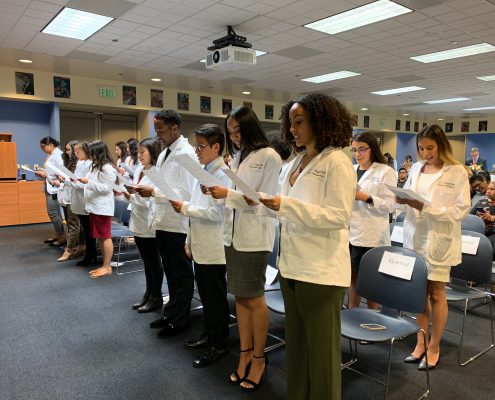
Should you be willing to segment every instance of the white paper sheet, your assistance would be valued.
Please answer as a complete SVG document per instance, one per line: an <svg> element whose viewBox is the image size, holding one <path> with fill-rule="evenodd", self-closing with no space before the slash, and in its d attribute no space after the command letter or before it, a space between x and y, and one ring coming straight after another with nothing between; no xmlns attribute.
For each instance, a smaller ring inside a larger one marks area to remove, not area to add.
<svg viewBox="0 0 495 400"><path fill-rule="evenodd" d="M51 171L55 174L61 176L65 179L69 179L69 176L60 169L54 165L49 162L48 161L45 165L46 169Z"/></svg>
<svg viewBox="0 0 495 400"><path fill-rule="evenodd" d="M118 174L119 183L129 186L131 186L133 185L132 181L128 178L122 175Z"/></svg>
<svg viewBox="0 0 495 400"><path fill-rule="evenodd" d="M257 192L252 188L248 185L232 171L228 168L222 168L222 170L236 186L246 197L254 201L259 205L259 199L261 198Z"/></svg>
<svg viewBox="0 0 495 400"><path fill-rule="evenodd" d="M214 176L207 172L200 164L187 154L181 154L174 156L174 159L182 166L195 178L203 185L207 187L219 186L223 185L221 181Z"/></svg>
<svg viewBox="0 0 495 400"><path fill-rule="evenodd" d="M62 165L58 167L58 169L70 178L76 180L77 180L77 177L69 170L64 166L63 167Z"/></svg>
<svg viewBox="0 0 495 400"><path fill-rule="evenodd" d="M35 173L38 171L44 171L44 169L42 168L38 168L37 170L29 169L31 168L24 166L26 165L22 165L19 167L26 171L29 171Z"/></svg>
<svg viewBox="0 0 495 400"><path fill-rule="evenodd" d="M266 274L265 272L266 285L272 285L274 282L278 274L278 270L269 265L267 265Z"/></svg>
<svg viewBox="0 0 495 400"><path fill-rule="evenodd" d="M401 226L394 226L392 233L390 238L392 242L401 243L403 243L403 227Z"/></svg>
<svg viewBox="0 0 495 400"><path fill-rule="evenodd" d="M403 199L412 200L417 200L422 202L427 205L431 204L430 202L417 194L413 191L409 189L399 188L391 185L385 184L386 187L391 191L398 197Z"/></svg>
<svg viewBox="0 0 495 400"><path fill-rule="evenodd" d="M396 253L389 252L385 251L382 258L378 271L385 274L397 277L403 279L407 280L411 280L413 270L415 262L415 258Z"/></svg>
<svg viewBox="0 0 495 400"><path fill-rule="evenodd" d="M479 246L480 238L466 235L462 235L462 253L467 254L476 255Z"/></svg>
<svg viewBox="0 0 495 400"><path fill-rule="evenodd" d="M149 177L149 178L158 188L167 199L175 201L183 201L179 195L164 179L158 170L154 167L143 171L145 175Z"/></svg>
<svg viewBox="0 0 495 400"><path fill-rule="evenodd" d="M120 193L128 193L127 189L124 186L115 184L114 182L103 182L107 185L113 190Z"/></svg>

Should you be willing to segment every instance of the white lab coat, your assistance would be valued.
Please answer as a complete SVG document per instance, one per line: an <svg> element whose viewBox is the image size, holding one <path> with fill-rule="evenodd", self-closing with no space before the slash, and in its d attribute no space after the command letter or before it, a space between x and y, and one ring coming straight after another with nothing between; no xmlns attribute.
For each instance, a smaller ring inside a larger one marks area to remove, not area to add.
<svg viewBox="0 0 495 400"><path fill-rule="evenodd" d="M43 165L46 169L46 163L50 163L56 167L63 166L63 161L62 156L63 152L57 146L49 156L46 160L45 164ZM49 181L59 180L55 173L48 169L45 170L47 175L46 180L46 189L47 193L52 194L58 194L59 188L53 185Z"/></svg>
<svg viewBox="0 0 495 400"><path fill-rule="evenodd" d="M104 216L114 216L114 196L113 189L107 184L116 181L117 173L116 169L110 164L104 164L101 171L95 169L94 171L90 171L88 176L89 180L84 189L85 210L89 213Z"/></svg>
<svg viewBox="0 0 495 400"><path fill-rule="evenodd" d="M360 201L355 201L354 204L350 224L350 243L355 246L366 247L374 247L390 245L389 214L395 211L395 196L390 190L386 188L385 184L396 186L395 172L392 168L385 164L377 163L373 163L366 171L358 183L360 190L372 196L373 200L373 205ZM359 165L354 165L356 171Z"/></svg>
<svg viewBox="0 0 495 400"><path fill-rule="evenodd" d="M84 193L84 189L85 185L78 181L79 182L72 182L71 212L78 215L87 215L85 208ZM77 162L76 167L74 174L77 178L83 178L89 176L89 172L92 164L91 160L81 160Z"/></svg>
<svg viewBox="0 0 495 400"><path fill-rule="evenodd" d="M421 212L411 207L407 207L403 233L404 247L417 251L426 258L426 261L432 265L447 266L455 266L461 262L461 220L468 214L470 207L470 190L468 177L466 169L461 165L444 165L439 176L430 187L426 198L432 205L424 205ZM414 164L409 171L409 177L404 187L416 191L420 172L425 162L421 161Z"/></svg>
<svg viewBox="0 0 495 400"><path fill-rule="evenodd" d="M193 183L195 178L184 168L180 164L174 160L174 156L180 154L188 154L192 159L197 159L193 147L189 144L188 140L181 135L176 141L169 146L171 151L165 162L166 149L161 152L157 162L157 166L163 178L171 187L175 189L183 201L189 201L191 197ZM167 198L162 194L158 188L153 189L153 196L155 196L156 208L152 226L156 230L188 234L188 218L181 214L175 212Z"/></svg>
<svg viewBox="0 0 495 400"><path fill-rule="evenodd" d="M224 224L225 216L225 211L232 213L230 209L225 209L223 200L216 200L209 196L202 193L199 182L196 179L190 203L184 200L180 213L189 218L190 224L188 235L186 241L190 248L194 261L199 264L217 264L221 265L226 263L225 258L224 246L229 237L229 232L226 232ZM224 186L228 185L229 180L226 174L221 171L221 168L226 167L221 156L206 165L206 170L220 180Z"/></svg>
<svg viewBox="0 0 495 400"><path fill-rule="evenodd" d="M266 214L257 214L259 209L264 208L264 205L252 206L247 205L242 193L232 188L229 188L225 204L229 208L234 209L234 222L231 217L226 220L227 231L232 233L232 226L234 231L229 238L227 246L233 245L234 249L247 252L252 251L273 251L275 235L275 230L273 218ZM232 169L240 178L254 190L271 195L276 195L278 188L278 178L282 163L280 157L272 147L266 147L250 153L239 166L240 151L233 160Z"/></svg>
<svg viewBox="0 0 495 400"><path fill-rule="evenodd" d="M152 223L152 219L155 211L155 202L153 197L142 197L136 193L134 194L130 194L129 202L130 204L131 214L129 222L129 229L136 237L151 238L156 237L156 231L151 227ZM144 168L140 163L135 170L135 173L133 177L133 183L140 185L155 186L151 180L145 175L139 181L139 177Z"/></svg>
<svg viewBox="0 0 495 400"><path fill-rule="evenodd" d="M290 177L299 164L304 154L299 155L293 160L288 174L281 189L281 202L278 215L281 222L281 233L279 269L284 278L325 285L349 287L351 274L349 248L349 226L356 189L356 175L348 156L340 149L328 147L312 160L301 173L291 188L289 181Z"/></svg>
<svg viewBox="0 0 495 400"><path fill-rule="evenodd" d="M72 183L68 177L64 182L61 182L59 188L57 196L57 200L59 204L63 206L70 205L72 200L72 195L73 187Z"/></svg>

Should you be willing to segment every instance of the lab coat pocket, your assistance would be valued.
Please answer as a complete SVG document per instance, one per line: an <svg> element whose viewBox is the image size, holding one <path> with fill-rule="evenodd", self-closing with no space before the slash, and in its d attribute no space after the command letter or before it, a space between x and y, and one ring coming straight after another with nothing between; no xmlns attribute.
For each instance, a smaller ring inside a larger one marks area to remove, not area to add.
<svg viewBox="0 0 495 400"><path fill-rule="evenodd" d="M441 233L433 232L431 231L428 235L428 248L427 252L428 258L430 262L435 264L444 265L444 262L449 256L453 242L452 235Z"/></svg>
<svg viewBox="0 0 495 400"><path fill-rule="evenodd" d="M263 234L262 226L260 218L256 215L251 213L243 212L239 212L238 217L234 223L235 235L237 239L241 239L247 243L249 243L249 247L253 247L262 244Z"/></svg>

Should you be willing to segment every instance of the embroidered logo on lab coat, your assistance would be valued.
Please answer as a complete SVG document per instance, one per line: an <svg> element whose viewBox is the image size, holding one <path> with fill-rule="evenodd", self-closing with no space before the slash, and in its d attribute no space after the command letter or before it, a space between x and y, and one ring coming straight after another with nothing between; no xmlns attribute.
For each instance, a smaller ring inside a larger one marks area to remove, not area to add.
<svg viewBox="0 0 495 400"><path fill-rule="evenodd" d="M253 162L249 164L249 168L256 171L260 171L263 170L264 164L264 162Z"/></svg>
<svg viewBox="0 0 495 400"><path fill-rule="evenodd" d="M311 172L310 174L315 177L320 178L320 179L325 178L326 174L326 170L314 168Z"/></svg>

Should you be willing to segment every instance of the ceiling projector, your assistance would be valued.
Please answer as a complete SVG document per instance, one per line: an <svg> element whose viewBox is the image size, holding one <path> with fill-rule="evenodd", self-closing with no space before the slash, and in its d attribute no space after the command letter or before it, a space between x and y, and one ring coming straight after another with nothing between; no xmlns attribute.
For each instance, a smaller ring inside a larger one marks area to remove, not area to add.
<svg viewBox="0 0 495 400"><path fill-rule="evenodd" d="M206 68L210 69L229 70L240 69L247 66L256 65L256 51L252 49L252 45L248 43L246 38L238 35L234 31L232 26L228 26L228 35L213 41L213 46L208 47L209 52L206 57Z"/></svg>

